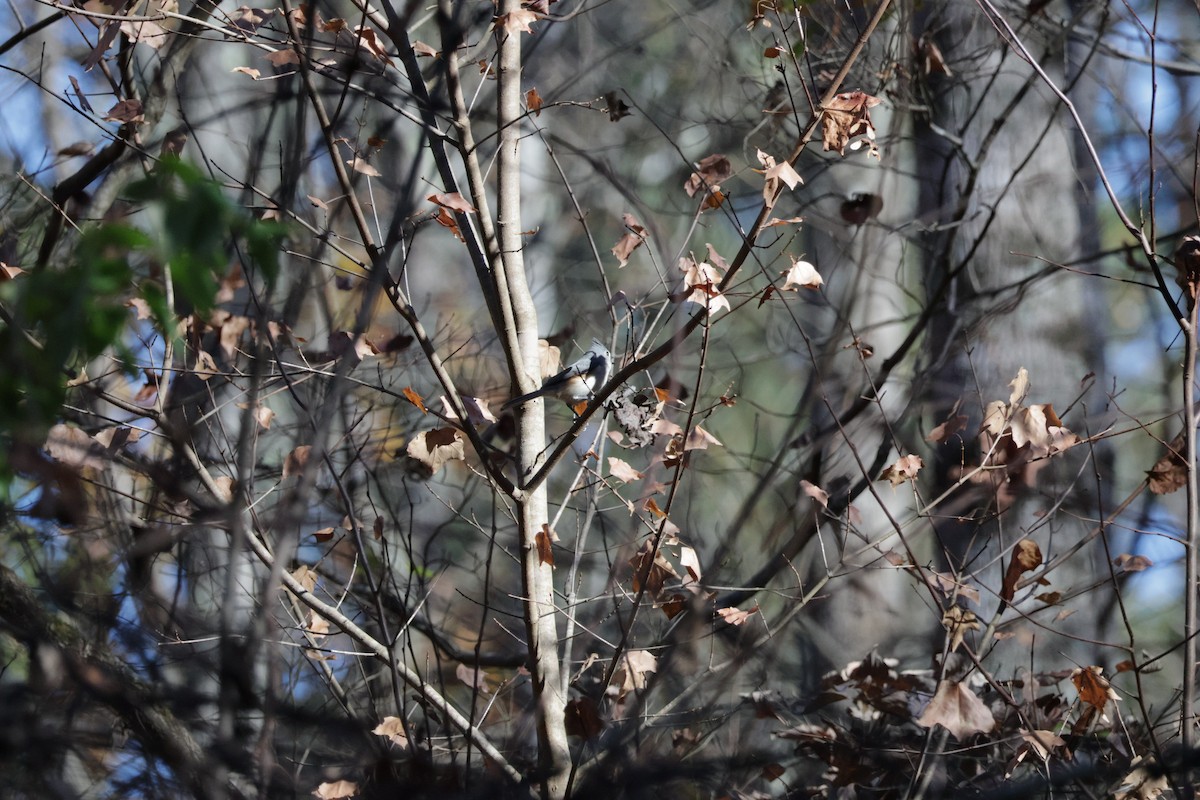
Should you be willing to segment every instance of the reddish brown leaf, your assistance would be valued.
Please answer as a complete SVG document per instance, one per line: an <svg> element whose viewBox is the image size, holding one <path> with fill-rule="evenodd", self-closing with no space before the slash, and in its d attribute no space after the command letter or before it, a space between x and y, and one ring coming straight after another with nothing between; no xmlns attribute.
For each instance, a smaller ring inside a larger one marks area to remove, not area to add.
<svg viewBox="0 0 1200 800"><path fill-rule="evenodd" d="M1011 602L1015 593L1015 586L1023 573L1034 569L1042 563L1042 555L1038 544L1030 539L1023 539L1016 543L1013 549L1011 558L1004 577L1000 594L1001 600L1005 603Z"/></svg>
<svg viewBox="0 0 1200 800"><path fill-rule="evenodd" d="M403 396L413 405L419 409L423 414L428 413L427 408L423 402L422 398L410 387L405 387L402 391Z"/></svg>
<svg viewBox="0 0 1200 800"><path fill-rule="evenodd" d="M546 524L535 535L535 542L539 559L539 563L554 566L554 559L552 545L552 534Z"/></svg>
<svg viewBox="0 0 1200 800"><path fill-rule="evenodd" d="M525 95L526 106L528 110L533 112L536 116L540 116L540 112L543 106L543 100L535 87L528 90Z"/></svg>

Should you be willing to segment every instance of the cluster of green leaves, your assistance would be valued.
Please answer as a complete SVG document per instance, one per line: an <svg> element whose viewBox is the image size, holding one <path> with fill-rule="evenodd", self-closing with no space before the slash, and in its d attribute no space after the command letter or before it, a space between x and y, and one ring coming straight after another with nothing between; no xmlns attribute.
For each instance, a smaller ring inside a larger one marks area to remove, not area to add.
<svg viewBox="0 0 1200 800"><path fill-rule="evenodd" d="M160 334L174 335L176 317L211 311L234 244L239 243L246 259L270 285L278 273L278 252L285 226L278 222L257 220L226 199L219 185L179 159L165 159L145 178L129 186L125 195L140 206L147 220L157 219L153 234L125 222L107 222L83 229L70 260L26 273L0 287L0 302L11 311L11 320L0 326L0 484L7 483L11 469L5 454L16 441L37 446L66 400L69 379L89 362L107 351L115 352L117 363L128 372L136 372L136 361L124 336L132 317L128 302L138 296L148 304ZM173 308L164 288L163 274L171 276Z"/></svg>

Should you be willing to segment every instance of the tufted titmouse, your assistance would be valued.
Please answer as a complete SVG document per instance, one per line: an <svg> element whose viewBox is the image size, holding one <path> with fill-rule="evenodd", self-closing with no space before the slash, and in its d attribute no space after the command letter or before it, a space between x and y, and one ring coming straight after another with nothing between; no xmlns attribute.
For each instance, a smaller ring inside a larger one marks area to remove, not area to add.
<svg viewBox="0 0 1200 800"><path fill-rule="evenodd" d="M502 405L505 410L538 397L549 395L558 397L573 406L590 399L595 390L603 386L612 371L612 357L606 346L597 339L593 339L590 349L578 360L557 374L546 379L540 389L512 399Z"/></svg>

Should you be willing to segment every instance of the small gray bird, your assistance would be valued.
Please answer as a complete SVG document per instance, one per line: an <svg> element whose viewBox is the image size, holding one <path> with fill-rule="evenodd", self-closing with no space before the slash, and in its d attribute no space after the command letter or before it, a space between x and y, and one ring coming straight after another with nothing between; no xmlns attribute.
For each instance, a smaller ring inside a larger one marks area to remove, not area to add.
<svg viewBox="0 0 1200 800"><path fill-rule="evenodd" d="M503 405L502 409L508 409L535 398L549 395L561 398L570 405L574 406L591 398L596 390L606 383L612 371L612 357L606 346L597 339L593 339L590 349L578 360L557 374L546 379L541 388L510 400Z"/></svg>

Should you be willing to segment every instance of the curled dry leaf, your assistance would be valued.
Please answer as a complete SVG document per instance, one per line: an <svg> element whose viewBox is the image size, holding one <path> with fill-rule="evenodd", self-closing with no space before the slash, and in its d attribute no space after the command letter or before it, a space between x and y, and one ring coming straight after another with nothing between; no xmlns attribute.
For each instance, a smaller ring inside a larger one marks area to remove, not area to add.
<svg viewBox="0 0 1200 800"><path fill-rule="evenodd" d="M658 595L662 591L668 579L678 579L678 574L661 551L653 554L653 540L648 538L641 548L629 561L633 574L632 584L634 592L645 591L652 596Z"/></svg>
<svg viewBox="0 0 1200 800"><path fill-rule="evenodd" d="M1103 667L1093 665L1086 668L1079 668L1074 670L1071 675L1071 679L1077 690L1081 701L1095 709L1099 714L1103 715L1109 702L1117 702L1119 698L1109 681L1103 677Z"/></svg>
<svg viewBox="0 0 1200 800"><path fill-rule="evenodd" d="M1004 577L1000 595L1002 602L1001 609L1014 598L1016 585L1022 574L1038 567L1042 562L1043 558L1039 547L1036 542L1030 539L1022 539L1014 546L1009 564Z"/></svg>
<svg viewBox="0 0 1200 800"><path fill-rule="evenodd" d="M699 192L703 191L705 199L704 208L717 208L723 202L724 196L721 192L721 184L733 174L732 165L728 158L722 154L713 154L706 157L696 164L696 168L684 184L684 189L689 197L693 197Z"/></svg>
<svg viewBox="0 0 1200 800"><path fill-rule="evenodd" d="M761 150L757 150L757 157L763 168L764 180L763 193L764 203L769 206L774 204L776 198L782 189L781 183L791 189L803 183L801 176L797 173L791 163L785 160L781 163L777 163L774 157Z"/></svg>
<svg viewBox="0 0 1200 800"><path fill-rule="evenodd" d="M950 637L950 652L956 651L962 643L968 631L981 630L981 626L975 613L959 605L952 605L943 616L941 622Z"/></svg>
<svg viewBox="0 0 1200 800"><path fill-rule="evenodd" d="M1145 556L1141 555L1121 554L1112 561L1122 571L1127 573L1143 571L1153 566L1153 562Z"/></svg>
<svg viewBox="0 0 1200 800"><path fill-rule="evenodd" d="M645 688L647 681L647 673L657 672L657 658L647 650L629 650L624 655L617 670L617 675L620 682L620 693L622 697L630 691L637 691Z"/></svg>
<svg viewBox="0 0 1200 800"><path fill-rule="evenodd" d="M923 460L914 453L900 458L882 472L878 480L888 480L893 487L897 486L909 480L915 480L918 473L923 466Z"/></svg>
<svg viewBox="0 0 1200 800"><path fill-rule="evenodd" d="M420 410L423 414L428 413L428 411L421 397L410 387L405 387L402 391L403 396L414 406Z"/></svg>
<svg viewBox="0 0 1200 800"><path fill-rule="evenodd" d="M626 231L610 251L617 257L620 267L626 266L629 258L635 250L643 244L648 237L647 231L632 214L627 213L622 216Z"/></svg>
<svg viewBox="0 0 1200 800"><path fill-rule="evenodd" d="M356 157L347 160L346 162L354 171L369 177L381 177L381 173L373 166L363 159L356 156Z"/></svg>
<svg viewBox="0 0 1200 800"><path fill-rule="evenodd" d="M815 290L820 288L824 282L822 277L811 263L792 257L792 267L782 273L784 280L784 284L781 290L797 291L800 287Z"/></svg>
<svg viewBox="0 0 1200 800"><path fill-rule="evenodd" d="M1155 464L1151 470L1147 472L1149 488L1153 494L1169 494L1186 485L1188 477L1188 464L1184 454L1186 448L1183 433L1174 438L1167 447L1167 451Z"/></svg>
<svg viewBox="0 0 1200 800"><path fill-rule="evenodd" d="M807 480L802 480L799 485L804 494L816 500L822 507L828 509L828 494L826 491Z"/></svg>
<svg viewBox="0 0 1200 800"><path fill-rule="evenodd" d="M875 128L870 118L869 109L880 103L880 99L858 91L838 94L825 108L822 118L823 142L825 151L835 151L844 156L846 147L855 139L860 139L855 143L861 146L863 140L867 141L870 154L879 157L878 151L874 144Z"/></svg>
<svg viewBox="0 0 1200 800"><path fill-rule="evenodd" d="M543 100L535 87L528 90L525 94L525 98L527 109L535 114L535 116L540 116L540 112L543 106Z"/></svg>
<svg viewBox="0 0 1200 800"><path fill-rule="evenodd" d="M548 527L548 525L543 524L542 529L535 534L535 545L538 553L539 563L554 567L554 559L552 546L553 540L557 538Z"/></svg>

